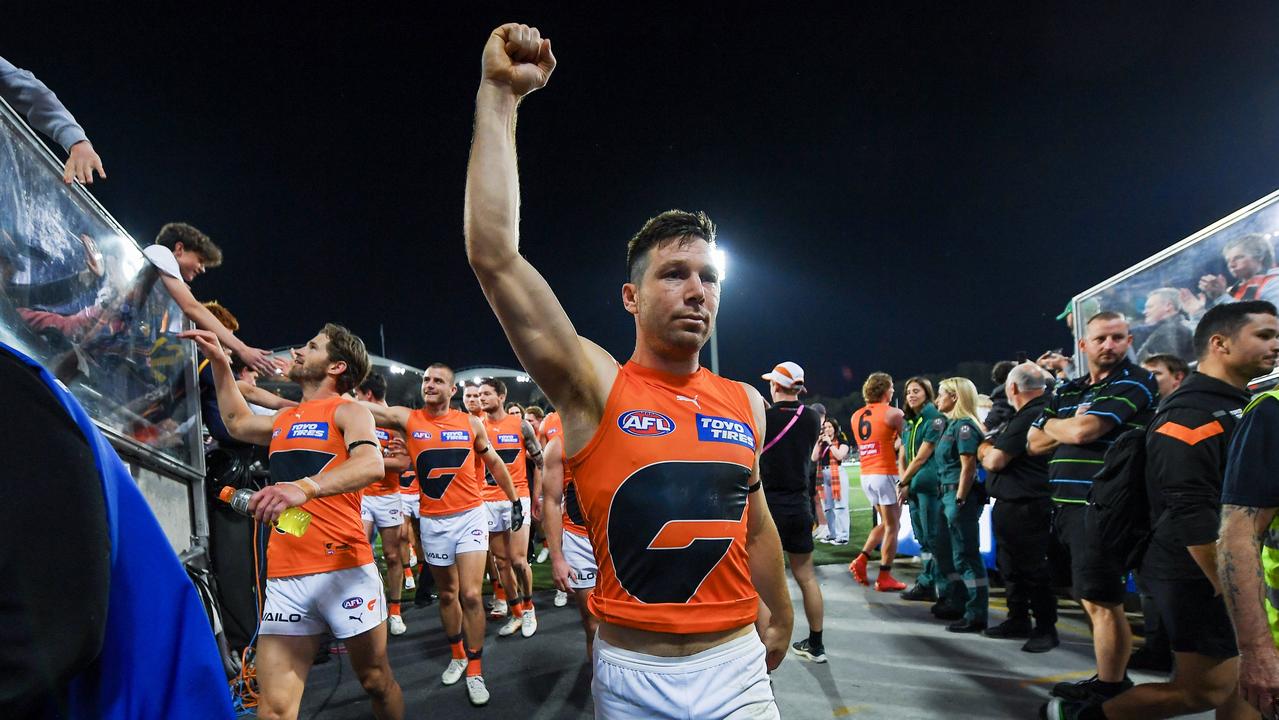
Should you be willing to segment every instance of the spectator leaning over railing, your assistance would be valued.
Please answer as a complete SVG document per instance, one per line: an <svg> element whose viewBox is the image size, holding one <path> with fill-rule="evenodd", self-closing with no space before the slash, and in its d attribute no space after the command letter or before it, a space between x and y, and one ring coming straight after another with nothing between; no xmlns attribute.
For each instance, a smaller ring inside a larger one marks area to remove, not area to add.
<svg viewBox="0 0 1279 720"><path fill-rule="evenodd" d="M1056 540L1069 557L1074 595L1080 599L1092 623L1097 676L1078 683L1058 683L1052 694L1074 700L1112 697L1132 686L1125 672L1133 638L1122 606L1124 587L1121 560L1097 552L1084 526L1091 481L1101 466L1107 448L1126 430L1147 425L1157 403L1157 387L1153 375L1126 359L1133 340L1126 319L1118 313L1106 311L1089 318L1079 345L1087 360L1089 374L1058 386L1028 435L1028 452L1033 455L1050 454L1049 473L1055 503L1053 523Z"/></svg>
<svg viewBox="0 0 1279 720"><path fill-rule="evenodd" d="M1141 564L1142 576L1150 588L1175 653L1175 671L1170 682L1140 684L1102 704L1053 700L1047 707L1048 718L1143 720L1188 715L1215 709L1218 719L1256 717L1238 692L1239 664L1235 633L1219 588L1216 546L1220 522L1221 498L1229 444L1239 416L1249 400L1248 381L1273 370L1279 353L1279 323L1272 303L1253 301L1220 305L1206 312L1194 333L1199 367L1172 395L1164 399L1145 436L1145 485L1153 534ZM1263 475L1273 475L1273 464ZM1245 642L1257 639L1241 635Z"/></svg>
<svg viewBox="0 0 1279 720"><path fill-rule="evenodd" d="M30 72L17 67L0 56L0 95L15 111L24 116L32 127L51 138L69 154L63 170L64 183L78 182L92 184L94 171L106 179L101 159L94 149L83 129L51 90Z"/></svg>
<svg viewBox="0 0 1279 720"><path fill-rule="evenodd" d="M281 369L267 351L250 347L224 326L191 292L188 284L208 269L219 266L222 261L222 250L201 231L185 223L169 223L162 227L154 244L146 247L143 251L165 288L185 314L197 327L214 333L221 343L251 368L269 376L281 373Z"/></svg>

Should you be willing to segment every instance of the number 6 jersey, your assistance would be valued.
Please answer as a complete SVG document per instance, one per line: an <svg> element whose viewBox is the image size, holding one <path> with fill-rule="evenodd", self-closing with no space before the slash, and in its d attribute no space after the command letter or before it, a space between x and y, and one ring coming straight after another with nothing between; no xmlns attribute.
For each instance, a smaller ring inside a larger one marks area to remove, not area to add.
<svg viewBox="0 0 1279 720"><path fill-rule="evenodd" d="M718 377L703 368L691 375L670 375L629 362L618 371L599 426L587 445L567 461L600 570L599 581L589 600L590 610L603 621L651 631L686 634L722 631L751 624L757 616L758 596L751 581L746 546L748 487L754 462L757 433L748 397L741 384Z"/></svg>

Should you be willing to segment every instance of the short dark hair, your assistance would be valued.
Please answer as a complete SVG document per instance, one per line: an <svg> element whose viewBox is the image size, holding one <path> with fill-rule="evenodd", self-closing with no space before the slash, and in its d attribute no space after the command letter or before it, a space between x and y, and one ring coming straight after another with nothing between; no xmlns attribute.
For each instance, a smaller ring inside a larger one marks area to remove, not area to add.
<svg viewBox="0 0 1279 720"><path fill-rule="evenodd" d="M1118 320L1127 322L1127 318L1121 313L1113 311L1101 311L1088 318L1085 324L1085 328L1094 322L1103 321L1111 321Z"/></svg>
<svg viewBox="0 0 1279 720"><path fill-rule="evenodd" d="M440 362L436 362L427 366L426 370L441 369L447 372L450 378L450 383L452 383L455 377L455 374L452 368L447 364Z"/></svg>
<svg viewBox="0 0 1279 720"><path fill-rule="evenodd" d="M1019 363L1009 360L998 362L992 367L991 380L998 386L1004 385L1010 372Z"/></svg>
<svg viewBox="0 0 1279 720"><path fill-rule="evenodd" d="M196 252L202 257L207 268L213 268L218 266L222 263L223 257L221 249L205 234L196 228L188 224L179 222L165 224L158 233L155 243L174 250L177 243L181 242L185 250Z"/></svg>
<svg viewBox="0 0 1279 720"><path fill-rule="evenodd" d="M1143 366L1152 364L1161 365L1171 374L1185 376L1189 374L1190 370L1188 363L1180 357L1170 354L1165 353L1161 354L1157 354L1146 357L1141 363Z"/></svg>
<svg viewBox="0 0 1279 720"><path fill-rule="evenodd" d="M385 399L387 391L387 382L385 376L379 372L370 372L362 382L357 385L358 390L371 394L374 399L380 401Z"/></svg>
<svg viewBox="0 0 1279 720"><path fill-rule="evenodd" d="M702 210L692 213L680 210L669 210L647 220L639 231L630 239L627 249L627 273L629 282L636 283L646 268L649 253L653 248L677 241L682 247L700 238L713 246L716 235L716 226Z"/></svg>
<svg viewBox="0 0 1279 720"><path fill-rule="evenodd" d="M505 383L499 379L495 378L485 378L479 381L478 385L483 386L487 385L492 388L497 395L504 396L507 394L507 387Z"/></svg>
<svg viewBox="0 0 1279 720"><path fill-rule="evenodd" d="M344 326L328 322L321 331L327 338L327 355L331 362L346 362L347 368L337 379L337 393L342 394L348 393L366 378L370 369L370 361L363 341Z"/></svg>
<svg viewBox="0 0 1279 720"><path fill-rule="evenodd" d="M1216 335L1222 335L1232 338L1248 323L1248 314L1265 314L1274 316L1278 314L1275 305L1267 301L1258 300L1220 304L1208 310L1200 320L1194 333L1193 342L1196 358L1203 359L1208 351L1210 338Z"/></svg>

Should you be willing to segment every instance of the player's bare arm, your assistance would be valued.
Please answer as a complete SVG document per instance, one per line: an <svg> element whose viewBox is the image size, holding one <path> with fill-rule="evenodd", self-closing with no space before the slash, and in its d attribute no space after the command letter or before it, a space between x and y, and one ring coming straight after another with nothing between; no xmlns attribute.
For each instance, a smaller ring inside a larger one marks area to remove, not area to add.
<svg viewBox="0 0 1279 720"><path fill-rule="evenodd" d="M207 330L192 330L178 334L181 338L194 340L202 355L209 359L215 386L220 414L231 437L246 443L265 446L270 444L274 420L274 416L255 415L250 409L231 370L229 357L225 353L217 335Z"/></svg>
<svg viewBox="0 0 1279 720"><path fill-rule="evenodd" d="M248 402L270 409L277 410L297 406L298 402L275 394L263 388L244 381L237 381L237 385L241 393Z"/></svg>
<svg viewBox="0 0 1279 720"><path fill-rule="evenodd" d="M523 441L524 446L529 458L534 462L535 467L542 468L544 464L543 449L531 425L526 421L522 421L521 426Z"/></svg>
<svg viewBox="0 0 1279 720"><path fill-rule="evenodd" d="M349 449L349 458L337 466L313 476L296 481L271 485L255 493L249 502L249 509L260 522L274 522L287 508L301 506L311 499L357 491L381 479L385 473L382 455L376 436L372 415L356 402L342 403L334 412L334 420Z"/></svg>
<svg viewBox="0 0 1279 720"><path fill-rule="evenodd" d="M571 579L572 571L563 554L562 500L563 496L563 466L560 457L562 451L559 437L550 439L544 449L545 459L542 475L542 520L545 540L552 566L552 579L558 590L566 592L570 591L569 583Z"/></svg>
<svg viewBox="0 0 1279 720"><path fill-rule="evenodd" d="M590 438L600 420L607 396L617 372L617 363L602 348L578 336L573 324L544 278L519 252L519 183L515 140L516 108L524 96L545 86L556 64L549 39L542 38L536 28L508 23L494 30L483 49L482 78L476 101L475 127L466 185L464 223L468 259L522 366L559 410L571 437Z"/></svg>
<svg viewBox="0 0 1279 720"><path fill-rule="evenodd" d="M794 615L786 582L780 539L762 489L756 489L747 500L747 550L753 585L769 612L769 623L763 630L762 639L767 651L766 663L770 671L776 668L785 657L793 628ZM751 405L759 438L765 437L766 421L764 400L753 387L744 384ZM759 451L758 446L749 485L758 488L761 482L759 467Z"/></svg>
<svg viewBox="0 0 1279 720"><path fill-rule="evenodd" d="M411 467L411 460L402 433L391 429L392 437L386 449L383 453L383 462L386 473L403 473Z"/></svg>
<svg viewBox="0 0 1279 720"><path fill-rule="evenodd" d="M518 497L511 477L505 464L490 442L481 420L474 416L468 416L474 440L474 449L497 484L504 492L509 500L514 503L518 503Z"/></svg>
<svg viewBox="0 0 1279 720"><path fill-rule="evenodd" d="M376 425L400 431L405 430L412 409L402 406L389 406L363 401L356 401L356 404L368 410L372 415Z"/></svg>

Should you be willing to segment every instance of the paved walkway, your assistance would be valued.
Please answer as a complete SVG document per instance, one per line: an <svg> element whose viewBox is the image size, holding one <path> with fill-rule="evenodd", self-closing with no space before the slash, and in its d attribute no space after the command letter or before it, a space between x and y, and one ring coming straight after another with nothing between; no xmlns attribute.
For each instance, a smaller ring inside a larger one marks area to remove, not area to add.
<svg viewBox="0 0 1279 720"><path fill-rule="evenodd" d="M832 565L817 567L826 603L825 640L829 663L811 664L790 655L774 675L774 686L783 718L808 719L842 718L910 720L918 718L1033 718L1054 682L1086 678L1093 673L1091 645L1079 614L1066 612L1059 627L1062 646L1041 656L1020 652L1021 640L1004 641L949 633L928 612L928 604L912 603L856 585L843 567ZM468 707L463 683L445 689L437 680L449 656L434 607L405 612L409 633L390 640L391 664L406 694L408 717L463 718L487 714L520 720L585 720L593 717L583 640L575 607L553 608L549 592L539 596L539 631L533 638L496 638L497 623L490 623L485 653L485 673L493 700L484 711ZM301 717L328 720L370 717L369 706L344 659L315 667L309 680ZM797 613L795 638L807 636L796 585L790 585ZM991 622L1003 620L998 597L993 600ZM1135 682L1158 680L1158 676L1134 673Z"/></svg>

